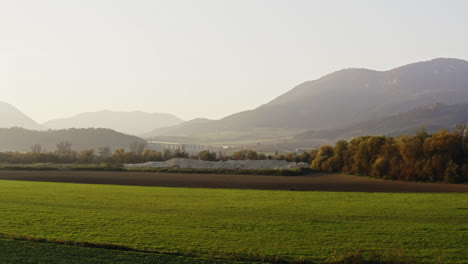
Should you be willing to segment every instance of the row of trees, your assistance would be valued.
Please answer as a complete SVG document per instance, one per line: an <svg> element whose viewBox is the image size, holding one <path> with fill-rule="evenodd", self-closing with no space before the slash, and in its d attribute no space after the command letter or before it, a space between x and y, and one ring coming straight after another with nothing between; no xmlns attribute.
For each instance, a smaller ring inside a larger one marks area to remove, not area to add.
<svg viewBox="0 0 468 264"><path fill-rule="evenodd" d="M326 145L310 152L311 168L319 171L340 172L351 174L365 175L380 178L408 181L425 181L468 182L468 147L464 127L451 132L443 130L432 135L427 134L424 129L413 136L402 136L395 139L390 137L378 136L365 136L352 139L348 142L343 140L337 142L335 146Z"/></svg>
<svg viewBox="0 0 468 264"><path fill-rule="evenodd" d="M123 164L124 163L135 163L153 161L165 161L174 158L186 158L210 161L216 161L232 159L237 160L247 160L272 159L272 157L252 150L240 150L229 156L222 153L211 152L210 150L205 150L200 152L196 155L190 155L183 150L179 149L171 150L166 148L163 152L146 149L146 145L138 142L131 144L127 150L120 148L112 152L109 147L101 147L96 150L92 149L77 152L72 149L72 143L68 141L58 142L55 152L44 152L42 147L39 143L31 146L31 151L26 153L16 152L6 152L0 153L0 163L21 164L44 163L55 163L59 164L76 163L88 164L103 163Z"/></svg>
<svg viewBox="0 0 468 264"><path fill-rule="evenodd" d="M429 181L468 182L468 142L464 126L458 126L454 132L443 130L432 135L427 134L423 129L413 136L403 136L396 138L381 136L366 136L354 138L349 141L340 140L334 146L328 145L322 146L318 149L298 154L292 153L278 154L273 157L251 150L240 150L235 152L230 156L205 150L195 155L190 155L179 149L172 151L167 149L162 152L146 149L144 144L136 142L130 146L128 150L118 149L112 152L108 147L101 147L96 151L92 149L79 152L73 151L71 142L59 142L55 152L42 152L41 145L33 145L29 153L10 152L0 153L0 163L20 164L43 163L111 163L115 164L132 163L138 163L150 161L163 161L174 158L189 158L210 161L229 160L250 160L273 159L300 162L307 162L311 164L311 168L318 171L337 172L370 176L378 178L412 181Z"/></svg>
<svg viewBox="0 0 468 264"><path fill-rule="evenodd" d="M61 152L57 151L53 152L30 152L26 153L14 152L6 152L0 153L0 163L19 164L47 163L66 164L72 163L91 164L106 163L113 164L134 163L138 163L150 161L163 161L174 158L189 158L189 155L179 150L172 151L167 149L162 152L145 149L141 152L127 151L124 149L117 149L113 152L107 147L102 147L97 150L91 149L78 152L72 150L65 152Z"/></svg>
<svg viewBox="0 0 468 264"><path fill-rule="evenodd" d="M308 162L315 171L340 172L349 174L364 175L379 178L396 180L436 182L441 181L456 183L468 182L468 139L465 125L457 125L456 129L452 132L441 130L437 133L430 135L423 128L413 136L404 135L396 138L381 136L364 136L352 139L348 141L340 140L334 146L325 145L313 150L299 154L294 153L276 154L274 158L278 160L284 160L292 162ZM264 159L273 157L258 154L254 151L249 150L234 152L231 159Z"/></svg>
<svg viewBox="0 0 468 264"><path fill-rule="evenodd" d="M174 158L187 158L190 156L180 150L171 151L167 149L161 152L146 149L146 144L138 142L132 143L127 150L120 148L113 151L108 147L101 147L96 150L92 149L77 152L72 149L72 143L68 141L58 142L55 152L44 152L40 144L33 145L30 152L25 153L17 152L6 152L0 153L0 163L21 164L44 163L55 163L59 164L76 163L88 164L105 163L119 164L128 163L133 163L151 161L162 161Z"/></svg>

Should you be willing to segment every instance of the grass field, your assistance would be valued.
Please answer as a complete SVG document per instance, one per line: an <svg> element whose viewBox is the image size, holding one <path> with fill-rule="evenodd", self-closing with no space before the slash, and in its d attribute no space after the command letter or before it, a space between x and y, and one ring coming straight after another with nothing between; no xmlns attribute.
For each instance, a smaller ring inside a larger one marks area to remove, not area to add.
<svg viewBox="0 0 468 264"><path fill-rule="evenodd" d="M140 253L141 252L124 251L85 247L72 246L54 243L40 243L34 242L0 238L0 263L5 263L24 264L28 263L61 264L87 264L91 263L110 264L138 263L143 264L232 264L233 262L218 260L195 258L177 255Z"/></svg>
<svg viewBox="0 0 468 264"><path fill-rule="evenodd" d="M84 241L94 243L113 243L140 249L233 259L260 259L265 256L280 257L284 259L304 259L312 261L323 261L331 257L334 251L343 252L354 249L375 250L395 249L401 250L418 261L432 263L441 258L446 263L468 263L468 194L433 194L309 192L175 188L145 187L11 181L0 181L0 233L4 236L23 236L56 240Z"/></svg>

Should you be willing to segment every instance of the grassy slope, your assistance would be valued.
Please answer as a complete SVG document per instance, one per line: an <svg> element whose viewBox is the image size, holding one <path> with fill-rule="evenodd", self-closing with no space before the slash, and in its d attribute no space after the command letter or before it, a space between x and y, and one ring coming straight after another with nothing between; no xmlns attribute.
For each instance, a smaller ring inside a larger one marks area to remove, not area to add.
<svg viewBox="0 0 468 264"><path fill-rule="evenodd" d="M296 258L303 255L312 260L325 260L334 250L341 251L359 248L368 250L392 248L405 249L408 255L431 262L441 257L448 263L468 263L465 259L468 253L468 196L464 194L405 194L306 192L200 189L120 186L0 181L0 234L21 235L51 239L123 244L140 249L148 249L166 252L174 251L205 255L209 255L213 250L220 255L255 253L259 255L269 255Z"/></svg>

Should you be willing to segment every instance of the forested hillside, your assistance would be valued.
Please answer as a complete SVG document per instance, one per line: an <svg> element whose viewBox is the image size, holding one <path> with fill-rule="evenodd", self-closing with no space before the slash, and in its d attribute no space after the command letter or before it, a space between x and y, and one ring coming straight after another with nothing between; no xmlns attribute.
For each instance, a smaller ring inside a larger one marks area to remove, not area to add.
<svg viewBox="0 0 468 264"><path fill-rule="evenodd" d="M23 151L21 152L31 151L31 148L35 145L40 145L42 151L53 151L57 148L57 144L63 142L67 142L71 143L71 148L77 151L91 149L97 149L101 147L108 147L112 149L123 148L128 149L130 145L136 142L143 143L147 142L142 139L135 136L131 136L108 129L78 129L56 130L39 131L20 128L0 128L0 151Z"/></svg>
<svg viewBox="0 0 468 264"><path fill-rule="evenodd" d="M410 135L415 134L423 125L428 133L434 133L439 131L440 129L453 130L457 123L468 121L468 103L463 104L451 105L437 103L426 106L416 108L410 111L390 116L357 123L350 126L335 129L310 131L299 134L295 138L296 140L319 139L327 139L331 140L340 139L351 139L349 138L365 135L376 135L397 136L405 134Z"/></svg>

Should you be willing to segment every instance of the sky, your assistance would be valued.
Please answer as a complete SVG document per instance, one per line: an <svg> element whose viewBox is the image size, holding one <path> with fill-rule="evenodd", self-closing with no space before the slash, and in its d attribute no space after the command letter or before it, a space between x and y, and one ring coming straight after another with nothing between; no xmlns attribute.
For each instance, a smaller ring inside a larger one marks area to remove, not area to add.
<svg viewBox="0 0 468 264"><path fill-rule="evenodd" d="M121 0L82 0L78 1L48 0L0 0L0 100L12 104L37 121L42 122L56 118L69 117L79 113L105 110L171 113L185 120L200 117L218 119L237 112L258 107L305 81L317 79L334 71L351 67L386 70L410 63L444 57L468 60L468 1L462 0L352 0L324 0L320 1L306 0L169 0L165 1Z"/></svg>

